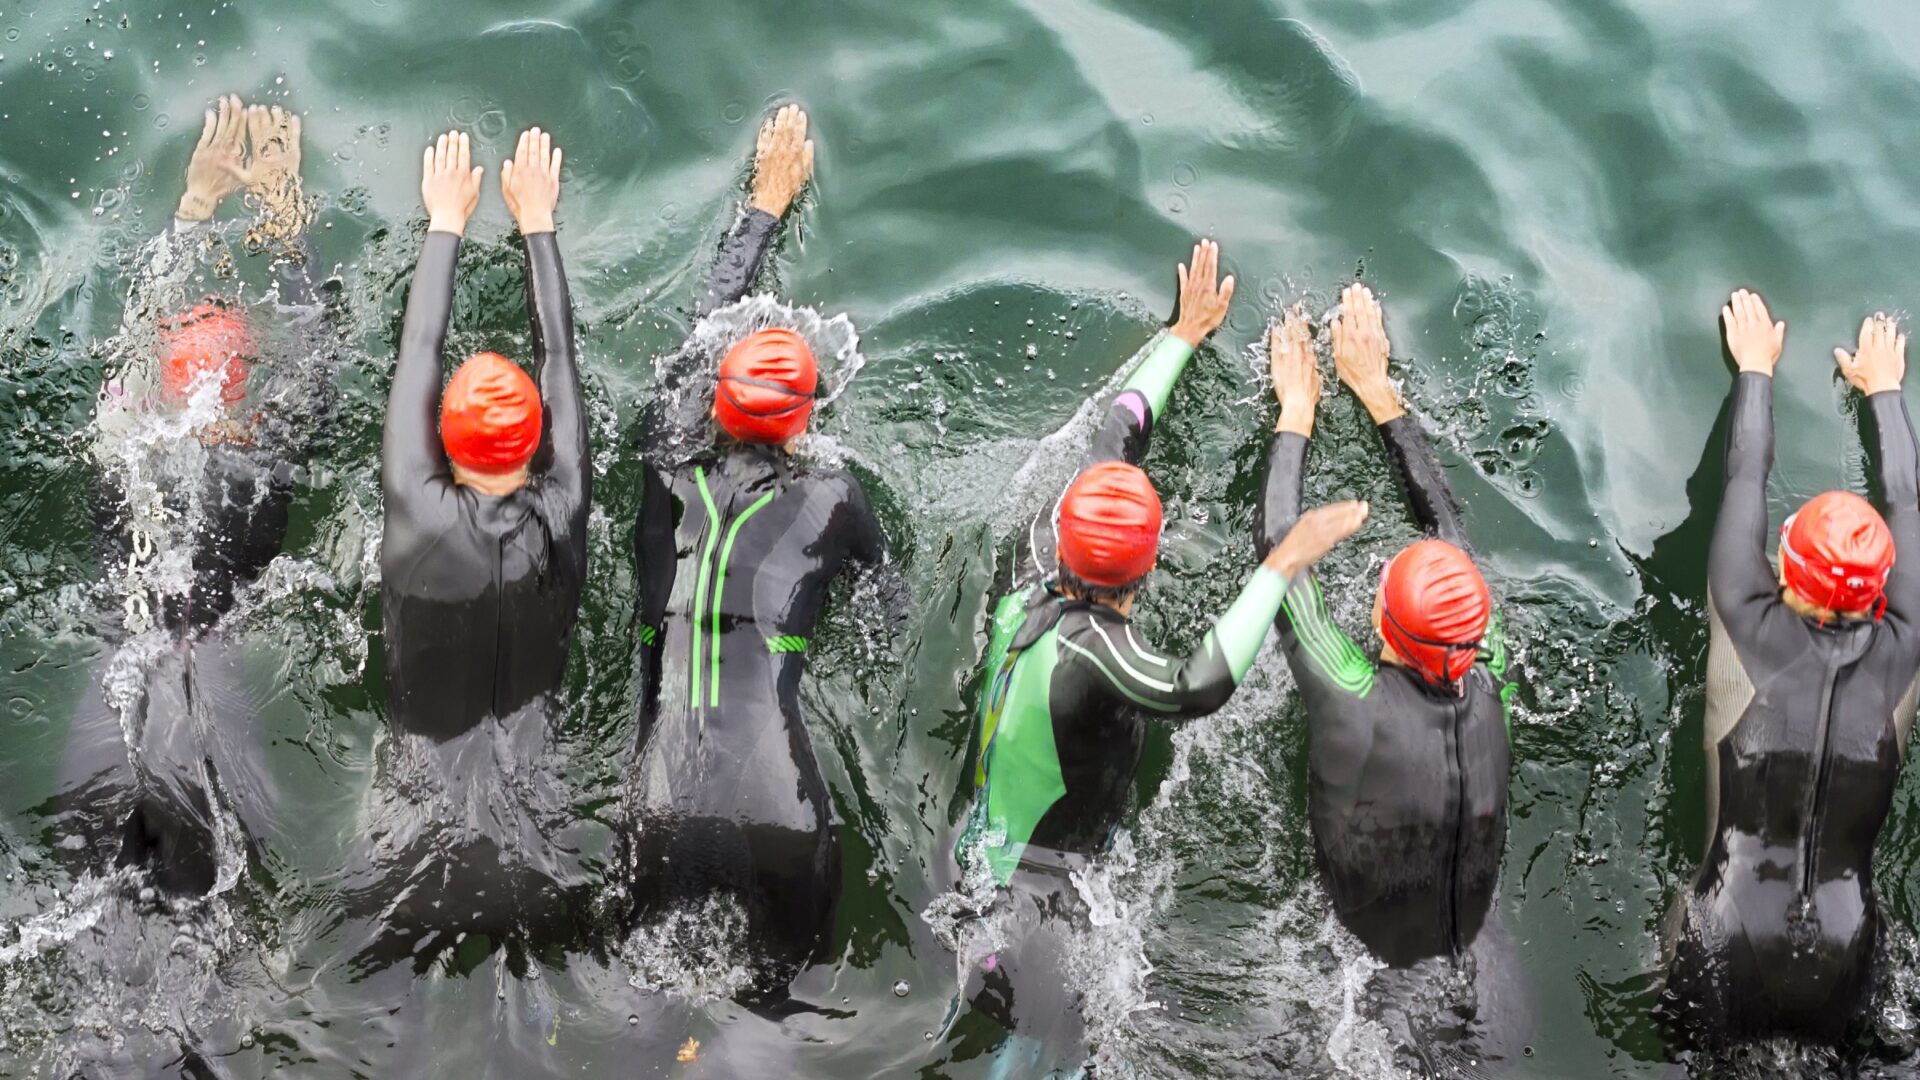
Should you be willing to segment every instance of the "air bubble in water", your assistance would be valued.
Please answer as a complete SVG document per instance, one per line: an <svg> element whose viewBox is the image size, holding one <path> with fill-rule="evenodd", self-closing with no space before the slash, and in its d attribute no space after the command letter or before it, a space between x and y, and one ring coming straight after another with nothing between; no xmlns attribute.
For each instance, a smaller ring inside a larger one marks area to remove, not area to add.
<svg viewBox="0 0 1920 1080"><path fill-rule="evenodd" d="M893 986L893 992L896 997L905 998L911 993L911 987L908 980L903 979L896 982Z"/></svg>

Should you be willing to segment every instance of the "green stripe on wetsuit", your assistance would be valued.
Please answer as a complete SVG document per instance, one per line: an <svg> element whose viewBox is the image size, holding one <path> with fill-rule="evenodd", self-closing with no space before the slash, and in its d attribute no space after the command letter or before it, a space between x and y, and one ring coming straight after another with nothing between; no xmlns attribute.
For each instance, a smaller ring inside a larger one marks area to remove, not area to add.
<svg viewBox="0 0 1920 1080"><path fill-rule="evenodd" d="M1185 341L1169 332L1160 339L1122 387L1122 391L1132 390L1141 393L1150 405L1153 417L1162 416L1174 385L1195 350Z"/></svg>
<svg viewBox="0 0 1920 1080"><path fill-rule="evenodd" d="M1318 670L1338 688L1359 697L1366 697L1372 688L1375 676L1375 666L1340 629L1327 609L1324 595L1317 580L1308 574L1299 586L1292 589L1285 598L1284 607L1291 625L1303 651Z"/></svg>
<svg viewBox="0 0 1920 1080"><path fill-rule="evenodd" d="M713 573L713 579L710 629L705 626L702 616L706 613L709 575L716 542L719 538L722 522L701 467L695 467L695 478L708 517L707 536L701 559L694 609L689 703L696 708L701 704L702 660L703 638L707 639L706 647L711 650L708 704L713 707L719 706L721 651L720 625L726 572L734 544L744 523L773 499L775 492L766 492L735 519L727 529L717 568ZM800 637L800 648L771 651L804 651L805 639Z"/></svg>
<svg viewBox="0 0 1920 1080"><path fill-rule="evenodd" d="M767 648L770 654L781 654L804 653L808 646L808 638L798 635L781 635L766 639Z"/></svg>

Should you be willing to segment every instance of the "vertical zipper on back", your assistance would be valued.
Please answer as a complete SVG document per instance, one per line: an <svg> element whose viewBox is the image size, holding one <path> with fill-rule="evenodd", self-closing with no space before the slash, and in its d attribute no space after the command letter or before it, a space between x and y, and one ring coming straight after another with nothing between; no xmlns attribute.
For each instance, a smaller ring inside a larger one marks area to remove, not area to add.
<svg viewBox="0 0 1920 1080"><path fill-rule="evenodd" d="M1452 719L1450 736L1455 782L1455 814L1452 850L1448 863L1447 902L1446 909L1447 931L1451 953L1456 959L1461 953L1458 916L1459 911L1460 861L1464 845L1463 835L1468 811L1466 772L1460 743L1461 735L1460 704L1455 703L1450 710Z"/></svg>
<svg viewBox="0 0 1920 1080"><path fill-rule="evenodd" d="M1801 870L1800 897L1804 901L1812 895L1816 871L1818 834L1822 823L1825 791L1829 777L1829 758L1828 747L1832 722L1833 700L1839 669L1830 662L1823 688L1821 711L1813 755L1814 765L1808 802L1809 809L1801 837Z"/></svg>

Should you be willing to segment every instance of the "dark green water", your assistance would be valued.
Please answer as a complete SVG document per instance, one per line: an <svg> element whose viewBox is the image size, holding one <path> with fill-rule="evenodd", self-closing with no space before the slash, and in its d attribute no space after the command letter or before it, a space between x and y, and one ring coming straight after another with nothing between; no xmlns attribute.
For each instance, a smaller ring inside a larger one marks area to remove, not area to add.
<svg viewBox="0 0 1920 1080"><path fill-rule="evenodd" d="M0 1073L156 1073L188 1041L223 1075L617 1075L643 958L546 957L519 971L476 942L423 973L355 970L331 886L358 829L379 731L377 425L418 234L418 146L451 123L471 128L491 169L524 125L550 127L568 154L561 222L599 434L594 562L560 730L583 813L611 797L630 740L630 526L639 472L623 437L650 388L653 357L678 342L764 109L791 97L809 106L821 145L818 184L776 261L781 292L857 324L868 365L820 426L868 476L915 591L908 627L877 659L843 608L818 655L805 701L845 825L848 885L833 953L796 991L832 1009L777 1028L721 1000L677 1020L705 1044L746 1039L766 1076L983 1075L980 1062L922 1035L943 1026L954 973L921 924L936 836L957 810L987 593L1013 524L1071 465L1052 436L1152 332L1171 306L1172 266L1196 234L1216 235L1243 287L1229 323L1190 368L1149 465L1169 505L1170 534L1140 624L1167 645L1190 646L1251 564L1248 524L1272 405L1246 352L1278 309L1304 295L1321 307L1357 272L1382 292L1408 396L1435 433L1521 647L1510 845L1501 900L1535 1029L1518 1077L1661 1076L1668 1049L1648 1015L1661 915L1701 847L1704 551L1719 474L1709 436L1729 379L1712 320L1733 285L1758 287L1791 327L1778 392L1777 508L1864 475L1858 435L1828 356L1870 310L1906 310L1920 228L1920 8L1885 0L1821 5L1489 0L1148 0L760 5L401 3L150 5L88 0L0 0L0 867ZM102 601L88 535L86 429L137 246L165 223L204 103L226 91L302 110L322 261L339 266L351 340L344 407L299 502L284 575L246 625L285 805L262 867L185 924L102 905L51 862L42 818L70 716L101 649L92 614ZM1350 1007L1368 964L1330 923L1309 857L1301 726L1282 665L1270 656L1226 713L1151 743L1136 818L1109 865L1086 967L1103 1054L1151 1076L1394 1076L1400 1044ZM1327 566L1344 622L1363 627L1366 574L1411 532L1362 414L1340 395L1322 413L1310 497L1371 496L1376 520ZM1919 1014L1920 782L1907 779L1880 845L1879 886L1899 928L1880 1028L1895 1047ZM471 237L454 350L525 342L516 265L492 177ZM1822 1059L1781 1049L1740 1072L1828 1075Z"/></svg>

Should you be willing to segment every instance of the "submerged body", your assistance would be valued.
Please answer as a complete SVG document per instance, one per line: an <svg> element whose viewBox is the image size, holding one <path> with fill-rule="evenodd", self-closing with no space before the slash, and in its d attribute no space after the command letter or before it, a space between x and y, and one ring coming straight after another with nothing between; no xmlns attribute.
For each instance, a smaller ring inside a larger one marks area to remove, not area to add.
<svg viewBox="0 0 1920 1080"><path fill-rule="evenodd" d="M1774 449L1770 376L1742 372L1731 395L1723 498L1710 557L1709 609L1711 624L1706 732L1709 796L1709 845L1700 870L1680 907L1671 986L1698 1027L1729 1039L1787 1035L1837 1042L1857 1028L1869 999L1881 921L1873 883L1872 852L1891 805L1913 716L1920 643L1920 457L1900 392L1875 393L1867 399L1877 433L1877 468L1898 558L1887 581L1885 618L1819 621L1788 607L1767 555L1766 483Z"/></svg>
<svg viewBox="0 0 1920 1080"><path fill-rule="evenodd" d="M1435 685L1408 666L1370 661L1332 620L1317 580L1294 581L1276 624L1277 636L1303 699L1309 735L1309 807L1317 863L1335 913L1377 957L1398 968L1432 957L1460 957L1471 948L1493 905L1505 843L1510 751L1505 705L1507 659L1497 616L1489 629L1485 658L1468 672L1457 689ZM1415 422L1404 415L1377 428L1422 529L1464 549L1467 543L1449 487ZM1280 541L1300 513L1308 438L1285 431L1273 437L1255 538L1263 551Z"/></svg>
<svg viewBox="0 0 1920 1080"><path fill-rule="evenodd" d="M852 566L879 564L886 544L864 490L850 473L797 464L783 447L722 441L690 455L675 449L675 433L663 418L691 372L712 359L686 347L669 360L643 431L644 485L634 536L638 583L638 744L628 792L634 899L643 922L711 901L738 903L746 914L761 990L782 987L828 941L840 887L840 847L830 793L821 774L798 698L807 651L831 581ZM780 219L759 209L748 209L725 238L700 316L743 297L763 264Z"/></svg>

